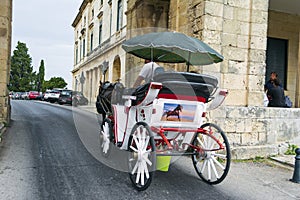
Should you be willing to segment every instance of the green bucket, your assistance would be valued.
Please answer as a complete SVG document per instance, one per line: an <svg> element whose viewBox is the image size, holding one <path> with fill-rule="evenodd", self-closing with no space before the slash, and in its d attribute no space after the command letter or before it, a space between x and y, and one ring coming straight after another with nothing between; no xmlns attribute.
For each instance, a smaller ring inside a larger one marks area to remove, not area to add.
<svg viewBox="0 0 300 200"><path fill-rule="evenodd" d="M171 156L157 156L156 159L156 169L160 171L164 171L164 172L168 171L171 159Z"/></svg>

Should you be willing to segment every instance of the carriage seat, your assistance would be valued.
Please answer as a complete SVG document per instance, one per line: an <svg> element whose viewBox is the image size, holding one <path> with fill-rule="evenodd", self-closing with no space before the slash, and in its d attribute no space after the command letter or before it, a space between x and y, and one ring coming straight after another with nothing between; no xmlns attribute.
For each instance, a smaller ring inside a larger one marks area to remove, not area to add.
<svg viewBox="0 0 300 200"><path fill-rule="evenodd" d="M132 105L135 106L133 105L138 105L139 103L139 102L143 101L143 100L145 97L149 88L150 84L151 83L147 83L142 85L135 88L128 88L124 89L123 94L123 95L127 95L134 96L137 98L134 100L132 100Z"/></svg>
<svg viewBox="0 0 300 200"><path fill-rule="evenodd" d="M168 72L156 75L154 78L154 82L161 82L163 86L158 95L158 98L176 99L181 100L185 100L198 101L202 102L207 103L217 89L218 82L217 78L208 75L200 74L185 72Z"/></svg>

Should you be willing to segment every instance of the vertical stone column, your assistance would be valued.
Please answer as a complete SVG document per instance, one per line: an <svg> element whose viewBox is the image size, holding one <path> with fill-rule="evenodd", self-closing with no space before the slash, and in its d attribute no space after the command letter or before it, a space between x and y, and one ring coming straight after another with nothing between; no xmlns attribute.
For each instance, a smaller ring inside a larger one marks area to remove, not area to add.
<svg viewBox="0 0 300 200"><path fill-rule="evenodd" d="M239 1L229 0L225 1L221 0L190 0L190 16L192 24L192 30L194 35L208 44L224 56L224 61L221 63L202 67L202 73L210 74L217 76L220 82L220 86L230 90L230 94L225 102L227 105L242 106L262 106L263 98L263 90L265 71L266 44L267 38L268 16L268 1L262 0L251 0Z"/></svg>
<svg viewBox="0 0 300 200"><path fill-rule="evenodd" d="M0 123L9 123L10 119L10 103L9 99L7 86L9 83L10 68L11 44L11 39L12 27L11 23L12 19L12 0L1 0L0 3Z"/></svg>
<svg viewBox="0 0 300 200"><path fill-rule="evenodd" d="M266 65L265 61L266 61L267 38L268 20L268 14L269 0L251 0L250 3L249 28L248 49L248 53L247 76L248 77L247 84L247 99L246 106L263 106L263 97L264 85ZM239 17L242 18L242 16Z"/></svg>

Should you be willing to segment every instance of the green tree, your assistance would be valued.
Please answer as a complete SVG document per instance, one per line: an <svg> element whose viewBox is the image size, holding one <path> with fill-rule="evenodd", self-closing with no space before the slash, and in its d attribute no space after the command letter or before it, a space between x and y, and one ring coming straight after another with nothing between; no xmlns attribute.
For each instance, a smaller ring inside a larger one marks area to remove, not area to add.
<svg viewBox="0 0 300 200"><path fill-rule="evenodd" d="M66 87L67 83L65 81L62 77L53 77L48 81L44 81L44 88L47 89L59 88L63 88Z"/></svg>
<svg viewBox="0 0 300 200"><path fill-rule="evenodd" d="M45 71L44 60L41 60L38 74L38 81L37 79L38 83L38 90L40 93L41 89L44 93L46 89L45 87L44 89L44 81Z"/></svg>
<svg viewBox="0 0 300 200"><path fill-rule="evenodd" d="M33 81L33 75L32 77L33 68L31 65L32 59L28 53L28 48L27 48L25 43L18 41L16 48L13 52L11 59L10 81L9 88L10 91L28 91L32 89Z"/></svg>

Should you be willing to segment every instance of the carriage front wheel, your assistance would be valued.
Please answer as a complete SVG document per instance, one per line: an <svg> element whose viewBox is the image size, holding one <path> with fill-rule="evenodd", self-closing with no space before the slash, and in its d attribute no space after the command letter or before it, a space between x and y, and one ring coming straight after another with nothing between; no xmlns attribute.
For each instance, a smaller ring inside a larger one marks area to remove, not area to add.
<svg viewBox="0 0 300 200"><path fill-rule="evenodd" d="M128 159L129 175L131 181L135 189L142 191L148 188L151 183L154 169L155 171L156 160L156 156L154 139L151 131L149 127L146 123L142 122L137 122L133 128L128 142L128 147L129 155Z"/></svg>
<svg viewBox="0 0 300 200"><path fill-rule="evenodd" d="M223 181L226 176L227 176L230 166L231 157L229 144L227 138L225 134L217 125L210 123L206 123L201 126L201 131L196 134L193 140L192 144L195 148L194 149L194 153L195 153L192 157L193 164L195 169L197 173L201 178L201 179L210 184L217 184Z"/></svg>
<svg viewBox="0 0 300 200"><path fill-rule="evenodd" d="M113 141L114 141L113 127L113 123L112 122L109 118L105 118L102 123L101 126L100 135L99 133L100 145L100 150L102 154L104 157L108 157L111 151Z"/></svg>

